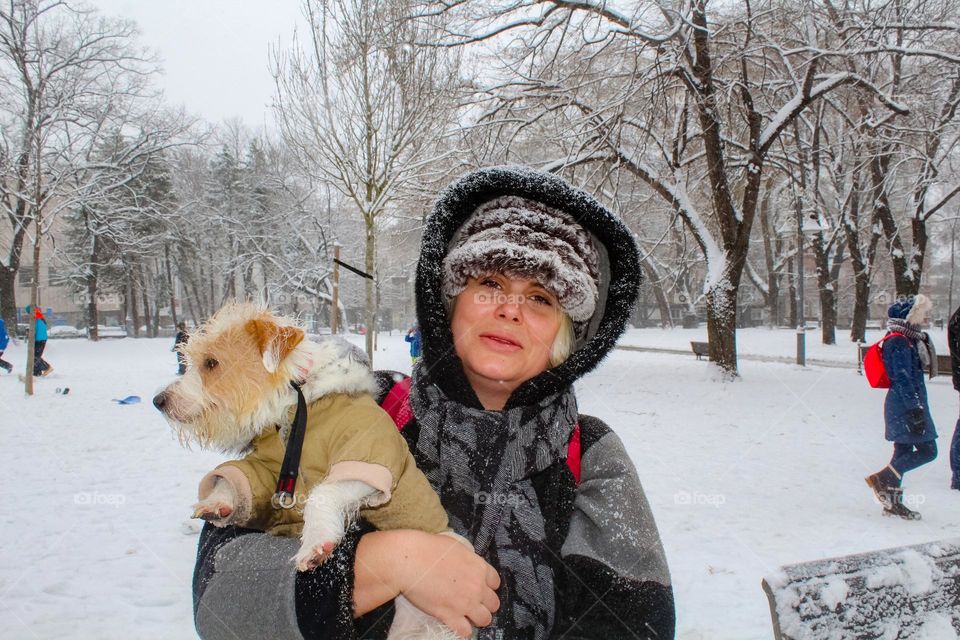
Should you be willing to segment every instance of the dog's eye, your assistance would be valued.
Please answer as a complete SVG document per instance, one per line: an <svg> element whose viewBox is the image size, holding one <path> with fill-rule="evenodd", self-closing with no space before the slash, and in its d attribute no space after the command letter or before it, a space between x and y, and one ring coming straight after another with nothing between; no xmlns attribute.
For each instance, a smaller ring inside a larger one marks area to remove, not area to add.
<svg viewBox="0 0 960 640"><path fill-rule="evenodd" d="M209 370L215 369L219 364L217 360L213 358L207 358L204 363L205 368Z"/></svg>

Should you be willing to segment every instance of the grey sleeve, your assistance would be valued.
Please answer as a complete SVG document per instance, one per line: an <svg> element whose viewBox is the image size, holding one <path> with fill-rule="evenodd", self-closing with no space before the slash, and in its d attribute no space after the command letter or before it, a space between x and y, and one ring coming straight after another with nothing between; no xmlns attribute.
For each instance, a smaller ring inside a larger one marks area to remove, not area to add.
<svg viewBox="0 0 960 640"><path fill-rule="evenodd" d="M608 431L584 451L581 461L581 481L577 489L567 536L561 548L562 573L558 581L558 619L553 637L568 640L608 640L612 638L664 639L674 637L676 623L674 598L666 559L657 528L634 466L617 435Z"/></svg>
<svg viewBox="0 0 960 640"><path fill-rule="evenodd" d="M392 616L392 601L354 622L353 615L353 591L356 548L362 535L375 529L367 523L360 519L351 525L329 559L319 567L309 572L296 572L292 559L300 545L298 540L272 536L256 530L237 527L218 528L207 523L201 533L193 581L193 594L195 625L199 636L205 640L236 640L242 638L267 638L285 640L355 640L360 630L365 638L385 638L385 631L377 631L379 622L388 626Z"/></svg>
<svg viewBox="0 0 960 640"><path fill-rule="evenodd" d="M669 572L658 530L635 468L617 435L610 431L586 451L581 461L582 477L576 497L568 535L561 551L563 557L574 554L591 558L609 567L618 575L640 581L654 581L666 585L670 584Z"/></svg>
<svg viewBox="0 0 960 640"><path fill-rule="evenodd" d="M298 625L295 597L296 571L291 561L299 545L298 540L276 537L258 532L231 536L228 530L215 530L208 524L200 541L200 550L194 581L194 607L195 625L199 636L205 640L236 640L240 638L274 638L278 640L303 640Z"/></svg>

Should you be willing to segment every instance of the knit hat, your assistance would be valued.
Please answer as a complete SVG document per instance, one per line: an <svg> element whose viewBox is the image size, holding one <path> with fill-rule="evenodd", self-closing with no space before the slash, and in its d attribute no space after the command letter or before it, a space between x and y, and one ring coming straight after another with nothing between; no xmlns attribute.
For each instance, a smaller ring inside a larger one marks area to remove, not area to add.
<svg viewBox="0 0 960 640"><path fill-rule="evenodd" d="M569 214L536 201L517 196L501 196L480 205L462 226L452 248L443 260L443 293L451 299L463 291L469 279L500 273L510 277L521 277L534 279L556 296L561 307L575 324L587 322L595 312L598 293L599 256L589 233Z"/></svg>
<svg viewBox="0 0 960 640"><path fill-rule="evenodd" d="M929 297L922 294L917 294L919 295L906 297L899 300L889 307L888 312L888 317L901 319L906 321L911 324L921 324L927 314L932 308L932 302Z"/></svg>

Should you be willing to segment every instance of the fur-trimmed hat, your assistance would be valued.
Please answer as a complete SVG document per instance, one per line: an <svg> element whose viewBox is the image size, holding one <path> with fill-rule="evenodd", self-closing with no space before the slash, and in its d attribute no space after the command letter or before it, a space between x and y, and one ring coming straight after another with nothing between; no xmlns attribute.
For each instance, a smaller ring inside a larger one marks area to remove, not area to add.
<svg viewBox="0 0 960 640"><path fill-rule="evenodd" d="M911 296L899 300L889 307L888 312L888 317L901 319L911 324L918 325L922 323L928 313L932 308L932 302L930 298L922 294Z"/></svg>
<svg viewBox="0 0 960 640"><path fill-rule="evenodd" d="M598 254L589 233L569 214L536 201L517 196L501 196L480 205L461 228L452 248L443 261L444 276L443 293L451 299L463 291L469 279L500 273L512 277L533 278L556 296L561 307L575 324L586 322L594 314L598 293Z"/></svg>

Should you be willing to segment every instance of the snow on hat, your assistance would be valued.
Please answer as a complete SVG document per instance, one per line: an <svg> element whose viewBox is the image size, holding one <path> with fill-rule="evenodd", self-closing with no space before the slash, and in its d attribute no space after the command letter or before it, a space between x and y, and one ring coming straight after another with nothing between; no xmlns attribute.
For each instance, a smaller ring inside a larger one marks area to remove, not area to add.
<svg viewBox="0 0 960 640"><path fill-rule="evenodd" d="M902 319L912 324L921 324L926 315L932 308L932 302L929 297L919 293L917 296L909 296L899 300L889 307L888 312L888 317Z"/></svg>
<svg viewBox="0 0 960 640"><path fill-rule="evenodd" d="M589 234L571 215L538 202L517 196L501 196L479 206L461 228L454 246L443 260L444 273L443 292L451 299L463 291L469 279L500 273L512 277L525 277L534 279L556 296L561 307L575 324L589 320L595 311L598 294L598 255Z"/></svg>

